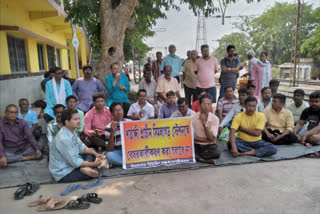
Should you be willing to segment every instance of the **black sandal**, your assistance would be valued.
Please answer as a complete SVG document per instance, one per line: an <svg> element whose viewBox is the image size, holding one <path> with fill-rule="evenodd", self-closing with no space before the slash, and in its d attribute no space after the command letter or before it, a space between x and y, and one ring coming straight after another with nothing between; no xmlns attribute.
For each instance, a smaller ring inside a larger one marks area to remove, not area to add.
<svg viewBox="0 0 320 214"><path fill-rule="evenodd" d="M79 197L78 199L69 201L69 203L64 207L65 209L76 210L88 209L90 207L90 203L85 202L81 199Z"/></svg>
<svg viewBox="0 0 320 214"><path fill-rule="evenodd" d="M14 199L16 200L20 200L24 198L24 196L28 196L33 194L34 193L38 190L39 190L40 186L40 185L36 183L28 183L30 182L27 183L23 185L18 189L16 191L14 194Z"/></svg>
<svg viewBox="0 0 320 214"><path fill-rule="evenodd" d="M89 193L84 195L81 197L81 201L82 200L86 202L90 202L93 203L98 204L102 202L102 198L100 198L99 199L98 194L94 193Z"/></svg>

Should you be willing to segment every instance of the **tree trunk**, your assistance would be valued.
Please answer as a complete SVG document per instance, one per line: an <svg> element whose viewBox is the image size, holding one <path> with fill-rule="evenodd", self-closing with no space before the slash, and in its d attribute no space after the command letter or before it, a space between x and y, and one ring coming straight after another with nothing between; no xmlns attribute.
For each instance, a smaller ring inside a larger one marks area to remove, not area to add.
<svg viewBox="0 0 320 214"><path fill-rule="evenodd" d="M138 0L100 0L100 11L101 33L101 56L99 61L96 66L96 76L104 85L106 76L111 73L110 65L114 62L118 62L122 65L124 58L123 48L123 44L125 36L126 29L132 29L134 25L134 18L130 16L132 16L134 10L138 4Z"/></svg>

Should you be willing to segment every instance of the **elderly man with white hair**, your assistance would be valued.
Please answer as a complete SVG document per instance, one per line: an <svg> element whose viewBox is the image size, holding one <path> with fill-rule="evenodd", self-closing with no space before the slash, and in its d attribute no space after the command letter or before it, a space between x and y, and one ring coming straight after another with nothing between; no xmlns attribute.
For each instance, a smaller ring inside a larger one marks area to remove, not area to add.
<svg viewBox="0 0 320 214"><path fill-rule="evenodd" d="M262 66L264 66L262 62L257 58L255 58L255 52L253 50L249 50L247 53L247 59L249 60L248 69L248 74L242 75L245 76L249 76L249 82L250 80L249 84L252 84L253 83L252 78L252 72L253 66L255 63L259 63Z"/></svg>

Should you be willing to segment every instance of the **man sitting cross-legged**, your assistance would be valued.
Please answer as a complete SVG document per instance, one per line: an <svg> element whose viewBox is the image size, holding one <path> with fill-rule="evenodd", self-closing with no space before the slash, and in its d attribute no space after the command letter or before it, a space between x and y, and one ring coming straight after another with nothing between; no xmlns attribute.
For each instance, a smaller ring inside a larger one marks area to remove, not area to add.
<svg viewBox="0 0 320 214"><path fill-rule="evenodd" d="M53 176L56 181L61 182L74 182L84 180L88 180L92 178L98 177L99 173L91 167L97 167L101 165L104 156L95 152L94 150L90 149L84 145L77 135L76 130L80 126L80 122L77 110L68 109L62 112L61 118L63 126L54 139L50 146L49 163L49 169Z"/></svg>
<svg viewBox="0 0 320 214"><path fill-rule="evenodd" d="M123 118L124 114L124 111L121 103L120 103L115 102L111 104L110 109L113 119L106 127L105 130L105 134L107 141L108 139L108 144L106 145L106 149L107 153L106 156L108 163L116 165L122 165L122 156L121 139L120 126L119 126L121 121L131 121L128 119Z"/></svg>
<svg viewBox="0 0 320 214"><path fill-rule="evenodd" d="M20 119L24 119L28 124L35 138L36 139L38 140L40 138L41 132L37 131L38 123L38 118L36 112L30 109L29 108L29 103L28 99L24 98L23 98L19 100L19 111L18 118Z"/></svg>
<svg viewBox="0 0 320 214"><path fill-rule="evenodd" d="M302 113L300 118L295 127L294 132L298 139L298 141L306 146L311 146L315 144L319 144L320 142L320 91L316 91L312 93L311 93L309 97L309 101L310 107L306 108ZM306 123L309 123L307 128L306 129L302 129L303 127Z"/></svg>
<svg viewBox="0 0 320 214"><path fill-rule="evenodd" d="M288 109L284 108L286 101L286 97L281 94L274 94L272 102L272 107L263 111L266 119L266 125L262 137L264 141L270 142L274 144L289 144L297 142L297 137L293 133L294 124L293 119L292 113Z"/></svg>
<svg viewBox="0 0 320 214"><path fill-rule="evenodd" d="M234 88L231 86L225 86L224 89L224 97L223 97L218 101L217 108L217 114L220 122L222 122L222 121L230 111L234 105L239 104L239 102L238 98L235 97L234 92Z"/></svg>
<svg viewBox="0 0 320 214"><path fill-rule="evenodd" d="M147 91L143 89L140 89L138 92L138 102L135 103L131 105L127 115L129 116L127 117L133 120L139 120L144 115L140 115L142 110L144 110L147 115L147 119L154 119L154 107L148 102L147 101Z"/></svg>
<svg viewBox="0 0 320 214"><path fill-rule="evenodd" d="M196 113L187 107L189 107L189 106L186 98L179 98L177 102L178 106L178 111L176 111L172 114L170 118L185 117L193 117Z"/></svg>
<svg viewBox="0 0 320 214"><path fill-rule="evenodd" d="M58 104L53 107L55 117L56 117L55 119L50 121L47 125L47 136L49 146L52 143L53 139L62 127L63 126L61 120L61 115L65 108L64 105L60 104Z"/></svg>
<svg viewBox="0 0 320 214"><path fill-rule="evenodd" d="M304 109L308 108L309 106L308 102L304 101L304 99L305 93L303 89L296 89L293 93L293 102L292 102L287 105L287 109L291 111L293 115L294 122L295 126L299 120L302 113Z"/></svg>
<svg viewBox="0 0 320 214"><path fill-rule="evenodd" d="M201 162L212 163L210 164L215 164L215 159L219 159L220 153L217 148L216 142L217 138L219 123L219 119L214 114L209 111L212 106L212 99L210 95L206 94L199 98L200 107L200 111L193 116L192 120L194 131L194 143L196 159Z"/></svg>
<svg viewBox="0 0 320 214"><path fill-rule="evenodd" d="M232 155L236 157L240 155L247 155L261 157L271 156L277 153L277 147L270 143L265 141L261 140L261 134L264 129L265 125L265 118L263 114L256 111L257 99L251 96L246 99L245 104L246 111L239 114L234 117L231 127L228 146L231 151ZM235 139L235 134L238 130L238 137L239 138Z"/></svg>
<svg viewBox="0 0 320 214"><path fill-rule="evenodd" d="M234 104L232 108L222 121L219 126L219 134L221 133L224 127L228 127L229 128L231 126L233 118L238 114L245 111L245 100L247 99L248 95L248 90L244 88L240 88L238 91L239 97L239 103Z"/></svg>
<svg viewBox="0 0 320 214"><path fill-rule="evenodd" d="M0 167L6 167L8 163L31 160L39 159L42 155L41 150L42 145L37 142L32 134L31 130L28 125L26 121L22 119L18 119L18 108L15 104L11 104L6 107L5 112L5 116L0 122Z"/></svg>
<svg viewBox="0 0 320 214"><path fill-rule="evenodd" d="M172 91L170 91L166 93L166 97L167 97L166 103L165 103L161 106L160 111L159 118L161 119L170 118L170 117L174 112L178 110L178 106L176 102L176 94Z"/></svg>
<svg viewBox="0 0 320 214"><path fill-rule="evenodd" d="M89 141L88 142L86 140L88 147L92 147L99 151L100 151L105 148L105 141L104 131L106 126L111 120L111 115L109 110L105 105L105 100L103 94L99 93L97 93L93 95L93 101L94 107L86 113L85 117L84 128L84 132L86 136L88 136Z"/></svg>

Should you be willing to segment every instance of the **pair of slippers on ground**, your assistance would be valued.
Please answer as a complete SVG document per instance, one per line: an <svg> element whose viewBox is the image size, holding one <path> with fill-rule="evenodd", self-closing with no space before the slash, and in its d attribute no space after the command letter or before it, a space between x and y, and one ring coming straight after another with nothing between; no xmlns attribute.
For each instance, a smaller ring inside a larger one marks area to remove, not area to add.
<svg viewBox="0 0 320 214"><path fill-rule="evenodd" d="M98 204L102 202L102 198L98 197L99 196L95 193L88 193L75 200L68 201L58 197L49 197L41 195L38 200L29 203L28 206L31 207L39 206L36 211L48 211L64 209L76 210L87 209L90 207L90 203L93 203Z"/></svg>

